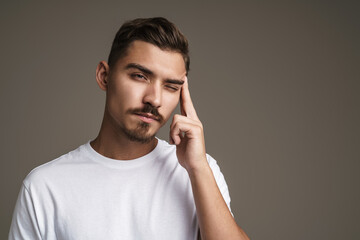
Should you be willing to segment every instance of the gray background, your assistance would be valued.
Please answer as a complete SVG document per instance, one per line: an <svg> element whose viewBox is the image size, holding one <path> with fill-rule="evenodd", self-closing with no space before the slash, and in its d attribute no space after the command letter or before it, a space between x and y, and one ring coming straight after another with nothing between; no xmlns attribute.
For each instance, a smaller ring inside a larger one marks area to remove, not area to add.
<svg viewBox="0 0 360 240"><path fill-rule="evenodd" d="M251 1L212 3L177 2L121 1L92 3L88 1L81 2L57 3L29 1L14 1L0 4L1 102L1 196L0 239L6 239L14 206L22 180L31 169L73 149L97 135L102 118L105 96L95 83L95 69L98 62L106 59L115 33L123 21L139 17L164 16L176 23L190 41L191 60L190 85L193 101L205 128L207 150L218 162L229 184L233 212L239 225L254 239L360 239L359 182L360 138L359 75L360 9L357 1L283 1ZM167 127L161 131L160 136L167 139Z"/></svg>

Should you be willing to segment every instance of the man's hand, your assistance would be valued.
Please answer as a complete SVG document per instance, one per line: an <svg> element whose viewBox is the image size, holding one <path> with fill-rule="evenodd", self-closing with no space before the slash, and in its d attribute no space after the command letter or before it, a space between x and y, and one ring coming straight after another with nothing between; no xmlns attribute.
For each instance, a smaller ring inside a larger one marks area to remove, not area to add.
<svg viewBox="0 0 360 240"><path fill-rule="evenodd" d="M205 145L203 127L198 117L192 102L188 86L188 80L185 76L185 81L183 86L181 90L180 103L181 115L178 114L174 115L172 123L170 127L170 143L177 145L177 155L179 162L188 172L190 174L200 168L207 165Z"/></svg>

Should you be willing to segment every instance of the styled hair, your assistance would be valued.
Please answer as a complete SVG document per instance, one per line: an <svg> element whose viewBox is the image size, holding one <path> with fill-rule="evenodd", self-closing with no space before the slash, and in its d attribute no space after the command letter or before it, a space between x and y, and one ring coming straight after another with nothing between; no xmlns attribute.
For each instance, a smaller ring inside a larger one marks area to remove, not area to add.
<svg viewBox="0 0 360 240"><path fill-rule="evenodd" d="M174 24L162 17L157 17L153 18L140 18L125 22L118 31L114 39L108 59L108 64L110 68L114 66L117 60L118 60L122 57L126 56L128 48L133 41L138 40L150 43L164 50L174 51L180 53L183 57L185 64L186 71L189 72L190 61L188 47L188 42L186 38Z"/></svg>

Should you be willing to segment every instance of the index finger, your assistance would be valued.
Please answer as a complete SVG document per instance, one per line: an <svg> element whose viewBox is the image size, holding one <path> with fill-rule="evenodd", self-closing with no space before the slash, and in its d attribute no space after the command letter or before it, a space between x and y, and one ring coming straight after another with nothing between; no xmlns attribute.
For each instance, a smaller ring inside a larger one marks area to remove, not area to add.
<svg viewBox="0 0 360 240"><path fill-rule="evenodd" d="M198 120L198 117L195 109L192 102L190 95L188 84L188 80L187 76L185 76L185 80L181 90L180 105L180 107L182 115L186 116L192 119Z"/></svg>

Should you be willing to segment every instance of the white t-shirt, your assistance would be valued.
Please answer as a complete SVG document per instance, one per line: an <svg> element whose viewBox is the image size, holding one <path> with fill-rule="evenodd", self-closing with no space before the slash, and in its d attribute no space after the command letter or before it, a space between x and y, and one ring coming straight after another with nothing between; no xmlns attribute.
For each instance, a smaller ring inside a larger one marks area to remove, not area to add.
<svg viewBox="0 0 360 240"><path fill-rule="evenodd" d="M70 152L54 160L33 169L25 179L21 188L14 212L9 235L9 239L54 240L85 240L156 239L188 240L197 238L198 226L195 207L190 180L187 172L178 162L176 155L176 147L164 141L159 139L156 148L145 156L132 160L117 160L106 157L96 152L91 146L89 142ZM227 184L216 162L211 156L207 155L207 159L225 201L230 209L230 199Z"/></svg>

